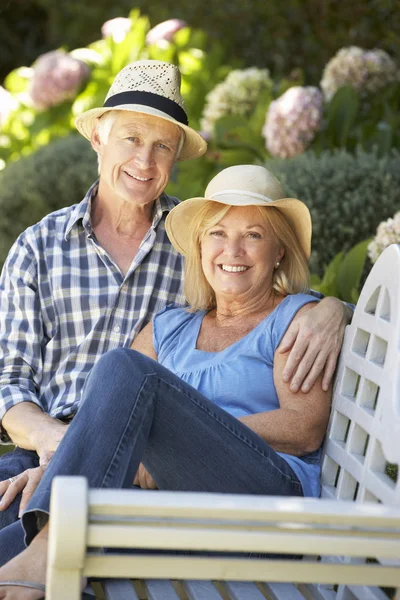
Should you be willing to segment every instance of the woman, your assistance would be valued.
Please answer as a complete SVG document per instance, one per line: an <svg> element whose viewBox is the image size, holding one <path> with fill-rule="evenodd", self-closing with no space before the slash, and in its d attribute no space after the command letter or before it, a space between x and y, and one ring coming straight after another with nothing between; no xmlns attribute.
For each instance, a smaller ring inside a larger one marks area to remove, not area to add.
<svg viewBox="0 0 400 600"><path fill-rule="evenodd" d="M0 569L0 598L40 598L43 593L37 586L45 580L47 541L47 518L52 477L59 474L79 474L87 476L91 487L130 488L133 480L143 487L157 487L161 489L304 496L318 496L320 448L329 416L330 392L323 391L319 380L307 394L290 392L289 384L281 383L286 356L278 352L280 342L289 324L310 308L316 299L304 293L308 286L307 260L310 252L311 224L308 209L297 199L286 199L276 178L262 167L248 165L228 168L217 175L206 189L205 198L190 199L173 209L167 219L166 226L171 242L186 258L185 289L190 309L170 307L163 309L139 335L132 346L133 350L123 349L113 350L101 358L86 381L82 405L64 437L22 518L28 549ZM22 582L27 585L36 584L34 589L20 587ZM7 584L6 580L17 580L15 587Z"/></svg>

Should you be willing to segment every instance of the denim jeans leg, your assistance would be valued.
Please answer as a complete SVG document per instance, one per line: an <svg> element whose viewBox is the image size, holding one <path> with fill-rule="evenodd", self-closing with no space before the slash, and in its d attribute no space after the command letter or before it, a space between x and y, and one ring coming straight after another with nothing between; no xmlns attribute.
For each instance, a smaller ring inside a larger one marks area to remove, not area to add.
<svg viewBox="0 0 400 600"><path fill-rule="evenodd" d="M0 567L10 560L25 549L25 545L24 540L25 534L20 520L19 520L3 528L0 532Z"/></svg>
<svg viewBox="0 0 400 600"><path fill-rule="evenodd" d="M23 472L25 470L39 466L39 459L36 452L25 450L17 447L12 451L8 452L0 457L0 481L4 481ZM18 520L18 516L21 494L19 494L9 508L4 511L0 511L0 530Z"/></svg>
<svg viewBox="0 0 400 600"><path fill-rule="evenodd" d="M51 482L55 475L81 474L88 478L89 487L130 488L141 459L161 489L288 495L302 495L301 485L291 468L269 445L247 427L156 362L136 352L126 349L116 349L104 355L92 370L86 383L80 408L55 454L22 519L28 543L37 532L36 512L48 513Z"/></svg>
<svg viewBox="0 0 400 600"><path fill-rule="evenodd" d="M24 549L24 531L20 520L18 520L18 515L21 497L20 493L8 509L0 512L0 566L2 566L9 560ZM38 456L35 452L25 450L17 447L16 449L5 454L0 459L0 481L5 480L22 472L30 468L36 468L39 464Z"/></svg>

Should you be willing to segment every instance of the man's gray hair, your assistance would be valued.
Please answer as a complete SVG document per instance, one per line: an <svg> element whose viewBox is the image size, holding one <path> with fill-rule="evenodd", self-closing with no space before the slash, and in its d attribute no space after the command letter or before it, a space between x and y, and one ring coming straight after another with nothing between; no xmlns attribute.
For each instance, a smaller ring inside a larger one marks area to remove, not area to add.
<svg viewBox="0 0 400 600"><path fill-rule="evenodd" d="M100 117L97 124L97 130L99 138L103 145L107 144L113 125L114 125L118 115L117 111L109 111ZM101 168L101 157L99 153L97 153L98 167L98 173L100 176Z"/></svg>

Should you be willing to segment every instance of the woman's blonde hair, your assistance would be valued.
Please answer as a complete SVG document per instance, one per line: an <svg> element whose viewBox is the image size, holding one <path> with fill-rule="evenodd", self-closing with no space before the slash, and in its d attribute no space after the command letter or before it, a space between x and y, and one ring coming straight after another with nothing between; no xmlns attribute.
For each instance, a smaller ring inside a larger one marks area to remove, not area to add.
<svg viewBox="0 0 400 600"><path fill-rule="evenodd" d="M189 248L185 259L184 290L186 298L192 310L210 310L216 306L215 293L204 275L201 262L201 243L206 231L218 223L232 207L227 205L208 200L200 209L191 222ZM256 206L265 221L274 234L278 242L284 249L284 254L279 266L275 271L272 284L272 288L275 295L283 295L294 294L307 291L309 287L309 272L307 260L290 225L278 208L270 207Z"/></svg>

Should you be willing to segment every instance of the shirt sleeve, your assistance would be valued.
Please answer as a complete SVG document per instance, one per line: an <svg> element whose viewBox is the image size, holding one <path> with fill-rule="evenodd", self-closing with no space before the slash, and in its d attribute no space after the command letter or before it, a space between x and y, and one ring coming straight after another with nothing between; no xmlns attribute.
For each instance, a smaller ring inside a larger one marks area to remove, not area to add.
<svg viewBox="0 0 400 600"><path fill-rule="evenodd" d="M44 340L40 301L37 278L37 267L36 260L31 249L26 245L21 235L11 249L3 268L0 281L0 423L6 412L12 407L21 402L31 402L43 409L38 397L38 386L42 373L42 361ZM10 439L5 430L0 425L0 443L8 443Z"/></svg>
<svg viewBox="0 0 400 600"><path fill-rule="evenodd" d="M158 361L163 365L163 357L170 352L172 352L177 343L179 336L187 323L192 320L194 313L191 313L181 306L172 303L166 306L153 317L153 342L154 348L158 356Z"/></svg>

